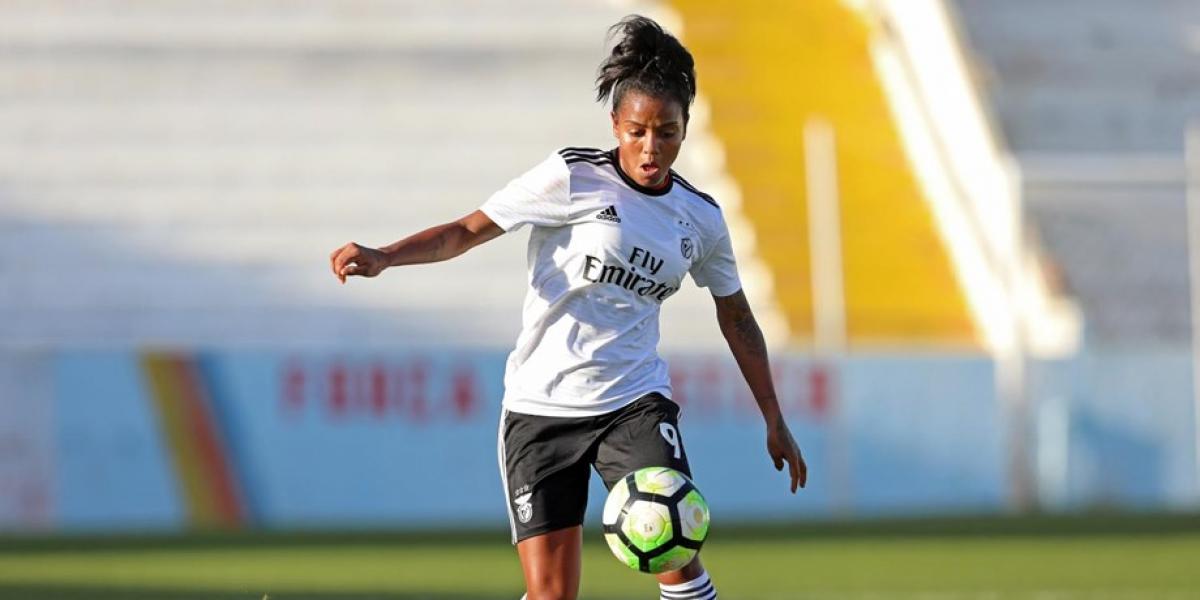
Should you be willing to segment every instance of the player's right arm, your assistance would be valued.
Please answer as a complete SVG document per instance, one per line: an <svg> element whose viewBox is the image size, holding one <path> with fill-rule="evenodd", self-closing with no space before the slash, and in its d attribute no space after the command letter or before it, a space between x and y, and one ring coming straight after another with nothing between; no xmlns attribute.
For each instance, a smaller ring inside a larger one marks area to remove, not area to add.
<svg viewBox="0 0 1200 600"><path fill-rule="evenodd" d="M456 221L432 227L383 248L370 248L354 243L347 244L331 253L331 267L335 276L343 283L348 276L374 277L388 267L442 261L455 257L478 245L525 225L544 226L564 226L569 218L570 198L570 171L562 154L554 152L546 159L508 184L489 198L480 209Z"/></svg>
<svg viewBox="0 0 1200 600"><path fill-rule="evenodd" d="M442 261L456 257L471 249L503 234L504 230L482 211L477 210L458 220L429 228L389 245L378 248L373 248L350 242L338 248L330 255L331 267L336 278L344 284L347 276L375 277L388 267Z"/></svg>

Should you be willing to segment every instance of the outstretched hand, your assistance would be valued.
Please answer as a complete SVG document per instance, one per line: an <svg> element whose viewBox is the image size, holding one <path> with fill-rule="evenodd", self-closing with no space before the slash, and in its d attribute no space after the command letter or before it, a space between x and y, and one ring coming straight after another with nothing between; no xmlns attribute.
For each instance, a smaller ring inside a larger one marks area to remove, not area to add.
<svg viewBox="0 0 1200 600"><path fill-rule="evenodd" d="M335 276L340 282L344 284L348 276L375 277L389 266L387 257L382 251L364 246L351 242L337 249L330 255L331 267Z"/></svg>
<svg viewBox="0 0 1200 600"><path fill-rule="evenodd" d="M768 427L767 438L767 449L777 471L782 471L786 461L791 479L791 493L796 493L797 489L805 487L807 478L807 466L795 441L786 423L781 417L774 425Z"/></svg>

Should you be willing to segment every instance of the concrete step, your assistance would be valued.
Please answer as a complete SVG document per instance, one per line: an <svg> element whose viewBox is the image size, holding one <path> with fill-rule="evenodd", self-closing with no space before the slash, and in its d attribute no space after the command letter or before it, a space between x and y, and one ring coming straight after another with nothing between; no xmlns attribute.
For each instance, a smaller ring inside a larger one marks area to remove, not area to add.
<svg viewBox="0 0 1200 600"><path fill-rule="evenodd" d="M1032 41L1059 46L1087 47L1097 50L1119 48L1124 51L1124 43L1135 42L1138 49L1151 49L1177 43L1178 39L1163 35L1165 29L1183 22L1193 22L1200 17L1200 7L1191 0L1154 0L1153 4L1132 3L1127 0L1057 0L1053 2L1038 0L1011 0L1002 4L990 0L956 0L959 11L969 25L979 25L979 36L989 41L998 38L1013 41ZM1035 47L1047 46L1024 46L1026 52ZM1019 52L1022 47L1011 47L1012 51Z"/></svg>
<svg viewBox="0 0 1200 600"><path fill-rule="evenodd" d="M268 310L244 310L166 309L150 311L136 308L90 308L86 310L50 310L37 308L5 309L6 320L0 321L0 346L175 348L235 347L316 347L322 350L357 349L366 346L391 347L422 346L511 348L519 330L519 315L445 309L428 304L417 307L357 308L350 311L316 307L273 308Z"/></svg>
<svg viewBox="0 0 1200 600"><path fill-rule="evenodd" d="M237 2L167 1L163 2L126 0L92 2L7 0L0 14L0 39L7 48L60 46L117 47L257 48L378 47L412 49L452 45L484 48L601 45L605 28L621 16L615 6L599 2L554 2L547 0L521 0L513 2L462 1L444 2L333 0L300 3L271 1Z"/></svg>
<svg viewBox="0 0 1200 600"><path fill-rule="evenodd" d="M1088 321L1090 340L1094 343L1128 343L1134 341L1185 342L1188 334L1187 237L1183 194L1139 194L1134 190L1098 191L1088 196L1059 194L1037 189L1030 194L1027 208L1033 227L1063 273L1068 289L1080 302Z"/></svg>
<svg viewBox="0 0 1200 600"><path fill-rule="evenodd" d="M493 106L548 105L563 101L588 103L593 95L594 71L603 56L602 48L586 52L549 51L525 52L498 51L382 54L310 54L201 56L140 53L111 55L76 52L18 55L0 54L0 106L9 108L18 102L40 105L45 103L143 105L166 101L198 105L218 105L226 101L305 105L334 102L369 103L381 110L442 106L476 110Z"/></svg>
<svg viewBox="0 0 1200 600"><path fill-rule="evenodd" d="M364 213L357 222L306 227L269 223L228 225L223 227L183 226L138 228L118 225L7 224L0 228L0 268L11 272L23 270L33 255L39 263L60 268L72 265L131 265L137 268L166 268L174 265L211 263L222 269L266 269L291 265L326 267L331 250L351 241L373 246L385 245L439 222L435 220L421 223L382 223ZM455 267L496 269L506 265L510 270L523 273L525 266L524 244L528 233L519 232L489 243L487 252L473 252L469 261L450 261Z"/></svg>
<svg viewBox="0 0 1200 600"><path fill-rule="evenodd" d="M327 258L314 256L308 267L283 266L245 267L205 264L141 265L134 263L81 265L73 270L58 268L42 270L0 269L11 284L0 290L0 306L6 313L12 308L67 310L112 310L126 308L150 311L175 310L266 310L284 307L375 308L397 308L434 306L463 311L487 310L480 299L520 307L525 283L519 270L516 278L479 277L487 261L463 261L423 267L396 268L373 280L354 280L343 286L331 275ZM512 262L520 262L521 257L514 253Z"/></svg>
<svg viewBox="0 0 1200 600"><path fill-rule="evenodd" d="M413 181L389 186L359 185L352 181L341 185L319 186L163 186L101 187L86 185L55 185L15 188L3 185L0 191L0 222L77 224L91 226L121 225L140 227L188 226L202 228L218 228L239 224L274 224L278 227L313 227L323 225L360 223L366 214L375 223L413 224L440 218L446 220L460 216L480 206L494 190L472 180L449 180L444 182Z"/></svg>
<svg viewBox="0 0 1200 600"><path fill-rule="evenodd" d="M22 106L10 104L0 109L0 147L33 147L51 145L89 146L110 143L173 144L250 144L347 143L401 146L418 139L458 136L474 140L479 137L508 137L528 132L532 122L549 131L605 128L603 109L586 101L571 103L554 102L501 105L485 110L464 107L454 102L407 102L398 98L396 102L363 101L286 103L245 101L214 103L147 102L145 98L120 104L70 103L30 103Z"/></svg>
<svg viewBox="0 0 1200 600"><path fill-rule="evenodd" d="M11 149L0 148L0 181L15 187L50 182L163 181L241 181L246 182L292 178L300 185L313 181L330 180L349 183L359 180L377 180L397 177L429 181L442 181L467 176L477 181L501 185L545 158L554 148L541 139L529 140L513 139L425 145L411 148L378 148L322 146L260 147L232 146L226 149L180 147L147 145L134 148L110 147L96 150L74 147ZM568 137L562 145L570 144Z"/></svg>

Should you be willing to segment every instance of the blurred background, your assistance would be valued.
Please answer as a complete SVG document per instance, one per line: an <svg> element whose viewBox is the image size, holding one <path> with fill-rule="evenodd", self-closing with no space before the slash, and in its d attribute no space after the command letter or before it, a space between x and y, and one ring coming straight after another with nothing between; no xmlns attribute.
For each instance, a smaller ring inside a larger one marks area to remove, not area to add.
<svg viewBox="0 0 1200 600"><path fill-rule="evenodd" d="M713 507L714 531L704 555L724 598L1200 598L1200 392L1194 382L1200 358L1200 4L1192 0L848 0L619 2L596 0L0 0L0 598L360 598L516 600L523 587L508 537L495 440L505 356L519 331L528 230L505 236L456 260L338 284L328 270L328 252L351 240L376 247L474 210L493 192L561 146L613 146L606 108L593 102L595 69L606 54L605 29L630 12L650 15L679 36L696 57L700 92L677 171L718 199L731 229L746 288L771 345L781 403L810 465L809 487L793 497L765 454L761 420L717 329L710 297L690 284L663 307L663 341L696 480ZM608 558L594 520L604 489L594 480L582 596L607 600L654 596L653 582Z"/></svg>

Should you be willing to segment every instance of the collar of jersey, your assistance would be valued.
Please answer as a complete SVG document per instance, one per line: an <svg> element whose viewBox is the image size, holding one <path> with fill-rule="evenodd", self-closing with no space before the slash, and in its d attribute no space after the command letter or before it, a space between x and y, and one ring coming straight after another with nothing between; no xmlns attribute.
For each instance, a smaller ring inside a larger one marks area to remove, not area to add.
<svg viewBox="0 0 1200 600"><path fill-rule="evenodd" d="M667 185L659 189L648 188L639 184L625 173L621 167L617 147L609 151L614 169L624 183L634 190L642 194L652 196L664 196L670 192L674 184L673 171L669 170L668 174Z"/></svg>

